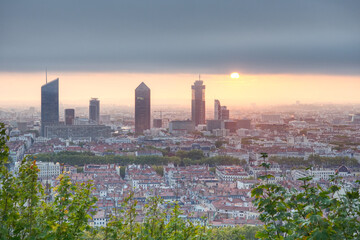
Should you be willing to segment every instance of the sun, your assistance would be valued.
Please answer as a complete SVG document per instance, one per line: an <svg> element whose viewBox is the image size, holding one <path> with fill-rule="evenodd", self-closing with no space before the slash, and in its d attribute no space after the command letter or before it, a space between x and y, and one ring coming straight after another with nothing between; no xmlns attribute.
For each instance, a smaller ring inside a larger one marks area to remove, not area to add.
<svg viewBox="0 0 360 240"><path fill-rule="evenodd" d="M232 77L230 78L237 79L239 78L239 73L235 72L233 72L233 74L232 72L230 76Z"/></svg>

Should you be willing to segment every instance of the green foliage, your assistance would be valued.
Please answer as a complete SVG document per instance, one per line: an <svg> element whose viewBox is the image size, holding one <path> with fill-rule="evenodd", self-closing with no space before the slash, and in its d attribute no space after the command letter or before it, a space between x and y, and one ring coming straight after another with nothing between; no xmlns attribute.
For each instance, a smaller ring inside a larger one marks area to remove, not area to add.
<svg viewBox="0 0 360 240"><path fill-rule="evenodd" d="M67 164L74 166L75 165L82 166L85 164L117 164L124 166L132 164L149 165L167 165L168 163L172 163L176 165L192 165L205 164L210 166L223 165L242 165L246 164L246 160L240 160L236 158L228 156L204 157L203 152L199 150L193 150L188 152L184 151L178 151L176 156L168 157L170 156L159 157L161 156L141 156L137 157L133 156L116 156L112 155L102 156L96 156L89 152L68 152L50 153L40 154L36 155L36 160L44 162L57 162Z"/></svg>
<svg viewBox="0 0 360 240"><path fill-rule="evenodd" d="M126 173L126 166L121 166L120 169L120 175L124 180Z"/></svg>
<svg viewBox="0 0 360 240"><path fill-rule="evenodd" d="M176 152L176 156L180 158L181 159L188 158L192 160L199 160L205 157L204 156L204 155L202 151L200 150L194 150L188 151L178 150L180 151Z"/></svg>
<svg viewBox="0 0 360 240"><path fill-rule="evenodd" d="M136 210L137 202L133 198L133 194L130 194L125 200L122 205L122 209L118 215L113 217L106 227L101 230L103 233L101 239L139 239L143 240L158 239L166 240L189 239L201 239L205 240L210 238L208 238L209 231L204 227L199 225L195 225L189 221L184 220L180 215L182 214L177 203L171 208L171 212L161 207L164 202L160 197L153 197L148 199L148 201L143 210L147 213L142 223L136 222L137 213Z"/></svg>
<svg viewBox="0 0 360 240"><path fill-rule="evenodd" d="M0 239L78 239L88 227L89 212L97 198L91 197L92 187L90 183L78 185L73 185L68 176L61 176L59 185L52 190L54 201L48 201L49 197L45 192L41 184L38 180L36 161L25 158L21 163L17 177L15 176L5 167L8 159L8 149L6 145L7 136L5 134L5 130L4 125L0 123L0 224Z"/></svg>
<svg viewBox="0 0 360 240"><path fill-rule="evenodd" d="M222 147L223 144L228 142L224 141L218 140L216 141L215 142L215 147L218 148Z"/></svg>
<svg viewBox="0 0 360 240"><path fill-rule="evenodd" d="M46 216L45 220L42 224L42 229L48 229L45 239L77 239L83 235L84 230L89 229L88 221L91 217L90 212L97 200L95 197L91 197L91 193L93 188L91 183L84 183L77 185L72 184L68 176L60 175L59 177L60 183L54 190L54 199L49 203L43 203L42 206L43 210L42 212L44 216Z"/></svg>
<svg viewBox="0 0 360 240"><path fill-rule="evenodd" d="M245 137L241 139L241 144L244 145L248 145L252 144L252 138L250 137Z"/></svg>
<svg viewBox="0 0 360 240"><path fill-rule="evenodd" d="M164 156L169 156L173 155L171 153L170 147L166 147L165 149L161 148L158 148L151 145L147 145L149 146L146 146L146 148L155 150L160 151L163 155Z"/></svg>
<svg viewBox="0 0 360 240"><path fill-rule="evenodd" d="M263 227L261 226L253 227L255 226L237 226L235 227L225 227L213 229L211 231L211 235L210 239L213 240L241 240L245 239L248 240L252 240L259 239L255 237L256 232L257 232L263 229Z"/></svg>
<svg viewBox="0 0 360 240"><path fill-rule="evenodd" d="M261 213L259 219L265 223L265 228L255 235L261 239L360 239L360 224L359 220L360 214L360 206L359 189L354 189L349 191L345 191L335 178L332 186L328 189L324 189L319 186L312 183L312 177L299 178L303 183L300 190L294 189L288 189L278 185L266 183L255 187L252 191L252 195L255 199L254 204Z"/></svg>
<svg viewBox="0 0 360 240"><path fill-rule="evenodd" d="M159 166L153 165L152 167L158 175L162 176L163 178L164 174L164 167L163 166Z"/></svg>
<svg viewBox="0 0 360 240"><path fill-rule="evenodd" d="M6 134L6 129L4 124L0 122L0 162L1 166L8 163L8 159L9 151L8 147L6 146L6 142L9 138ZM4 169L0 169L1 170L6 170ZM2 172L1 172L2 174L4 173Z"/></svg>

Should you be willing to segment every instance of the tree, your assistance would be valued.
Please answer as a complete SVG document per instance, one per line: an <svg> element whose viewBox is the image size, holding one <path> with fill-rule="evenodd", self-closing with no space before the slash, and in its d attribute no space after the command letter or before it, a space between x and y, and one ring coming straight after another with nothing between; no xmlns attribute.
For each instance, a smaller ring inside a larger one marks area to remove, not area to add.
<svg viewBox="0 0 360 240"><path fill-rule="evenodd" d="M154 239L171 240L180 239L178 240L187 239L200 239L204 240L209 239L209 231L203 226L195 225L189 221L187 221L180 217L182 213L179 208L179 204L175 204L170 210L161 208L164 202L161 198L157 196L149 198L144 210L146 213L145 217L142 223L136 222L137 212L136 213L137 202L133 197L133 193L131 193L122 204L122 209L118 216L114 216L105 228L101 229L104 233L101 239L136 239L147 240Z"/></svg>
<svg viewBox="0 0 360 240"><path fill-rule="evenodd" d="M164 167L163 166L159 166L153 165L152 167L156 173L162 177L164 176Z"/></svg>
<svg viewBox="0 0 360 240"><path fill-rule="evenodd" d="M210 239L213 240L240 240L244 239L249 240L253 240L257 239L255 235L257 231L262 230L262 226L258 226L256 227L252 226L248 226L244 226L228 227L224 227L211 230L211 235Z"/></svg>
<svg viewBox="0 0 360 240"><path fill-rule="evenodd" d="M126 166L120 166L120 175L124 180L126 173Z"/></svg>
<svg viewBox="0 0 360 240"><path fill-rule="evenodd" d="M200 150L194 150L188 151L178 150L180 151L176 152L176 156L182 158L180 159L188 158L192 160L199 160L205 157L204 156L204 155L202 151Z"/></svg>
<svg viewBox="0 0 360 240"><path fill-rule="evenodd" d="M312 181L312 177L299 178L303 183L300 190L294 189L290 189L274 184L270 184L267 182L256 187L252 191L252 197L255 197L254 204L261 213L259 219L265 223L265 228L255 235L262 239L360 239L360 224L359 220L360 212L360 202L359 189L354 189L347 192L338 181L337 175L332 180L333 185L328 189L324 189L319 185L315 185ZM272 177L271 175L261 176L261 179L267 179ZM266 169L269 168L269 164L262 164Z"/></svg>
<svg viewBox="0 0 360 240"><path fill-rule="evenodd" d="M218 148L220 148L223 144L224 142L220 140L217 140L215 143L215 147Z"/></svg>
<svg viewBox="0 0 360 240"><path fill-rule="evenodd" d="M5 125L0 122L0 222L0 239L76 239L80 238L85 229L89 228L88 223L90 217L90 211L96 201L96 197L91 197L92 187L91 183L76 185L72 184L68 176L60 175L59 180L59 185L52 189L54 198L54 201L49 201L50 196L45 194L42 184L38 181L38 169L36 165L36 161L29 158L24 158L21 163L17 177L5 167L8 162L8 149L5 142L8 138L5 133Z"/></svg>

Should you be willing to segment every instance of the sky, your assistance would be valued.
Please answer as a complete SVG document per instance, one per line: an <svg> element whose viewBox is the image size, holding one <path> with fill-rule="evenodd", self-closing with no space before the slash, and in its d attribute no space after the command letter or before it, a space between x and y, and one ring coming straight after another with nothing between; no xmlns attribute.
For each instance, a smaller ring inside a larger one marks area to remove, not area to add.
<svg viewBox="0 0 360 240"><path fill-rule="evenodd" d="M45 68L48 68L48 80L60 77L60 101L67 104L87 105L90 97L99 97L104 104L134 105L134 88L143 81L152 89L152 104L190 105L191 85L200 74L206 85L206 100L211 101L218 97L225 105L234 106L253 103L293 103L297 100L304 102L360 103L360 13L360 0L305 0L299 1L277 0L236 0L232 1L204 0L151 0L128 1L116 0L101 1L89 0L73 0L51 1L45 0L19 1L1 0L0 5L0 85L3 90L0 96L0 106L15 104L40 104L40 86L45 83ZM230 72L240 72L240 79L229 79Z"/></svg>

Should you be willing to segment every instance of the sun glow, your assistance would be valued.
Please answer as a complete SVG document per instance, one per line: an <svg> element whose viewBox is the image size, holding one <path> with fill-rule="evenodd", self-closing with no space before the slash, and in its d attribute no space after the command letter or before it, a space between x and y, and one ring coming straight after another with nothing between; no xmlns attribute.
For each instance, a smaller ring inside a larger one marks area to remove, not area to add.
<svg viewBox="0 0 360 240"><path fill-rule="evenodd" d="M238 79L239 77L239 73L235 72L231 73L231 78L234 79Z"/></svg>
<svg viewBox="0 0 360 240"><path fill-rule="evenodd" d="M233 79L231 72L224 75L200 75L206 86L206 102L213 102L214 95L228 106L246 106L246 104L289 104L294 103L298 100L304 103L324 102L343 103L360 103L360 96L357 91L360 87L359 76L300 75L270 74L251 74L241 73L241 78ZM134 107L134 90L143 80L151 89L151 101L154 106L174 105L189 108L188 104L191 97L190 87L198 77L194 74L123 73L119 72L108 73L100 72L48 72L48 80L60 77L59 98L64 107L72 108L77 107L88 107L90 97L98 97L103 105L117 105ZM28 107L33 106L40 108L41 104L41 87L45 82L44 72L0 73L0 85L6 86L7 90L0 93L0 113L3 107L14 106ZM326 87L327 91L323 91Z"/></svg>

